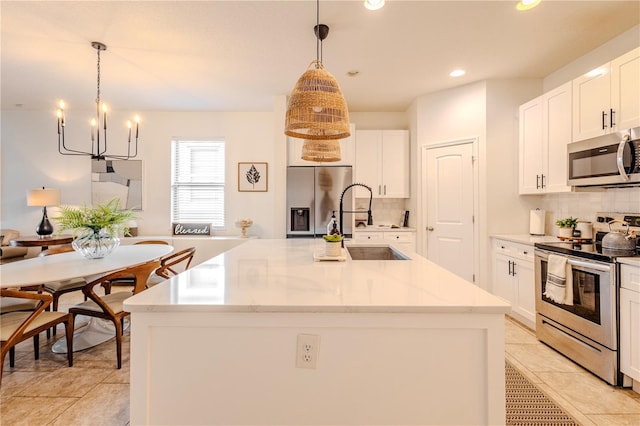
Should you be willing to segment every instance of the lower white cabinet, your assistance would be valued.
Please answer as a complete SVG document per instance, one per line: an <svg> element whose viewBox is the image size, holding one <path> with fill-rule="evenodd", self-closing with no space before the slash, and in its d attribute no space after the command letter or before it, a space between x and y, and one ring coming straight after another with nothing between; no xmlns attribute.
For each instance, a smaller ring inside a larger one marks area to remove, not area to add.
<svg viewBox="0 0 640 426"><path fill-rule="evenodd" d="M535 329L535 293L534 270L534 247L505 240L494 239L493 250L493 278L492 293L504 299L512 305L511 316L532 329Z"/></svg>
<svg viewBox="0 0 640 426"><path fill-rule="evenodd" d="M640 382L640 266L635 265L621 264L620 315L620 366L621 372L630 377L636 382ZM634 385L634 390L637 385L640 389L640 383Z"/></svg>
<svg viewBox="0 0 640 426"><path fill-rule="evenodd" d="M392 244L400 249L404 248L411 251L416 251L416 231L353 231L353 240L359 243L365 242L380 243L387 243Z"/></svg>

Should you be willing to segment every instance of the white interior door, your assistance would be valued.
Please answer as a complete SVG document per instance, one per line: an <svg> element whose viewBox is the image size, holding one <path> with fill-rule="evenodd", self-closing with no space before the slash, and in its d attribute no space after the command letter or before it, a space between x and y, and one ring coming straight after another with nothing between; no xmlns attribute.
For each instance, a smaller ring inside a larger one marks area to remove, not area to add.
<svg viewBox="0 0 640 426"><path fill-rule="evenodd" d="M422 198L426 201L425 233L427 258L471 282L475 282L474 223L474 179L473 146L472 142L433 148L423 147L423 174L426 178L425 193Z"/></svg>

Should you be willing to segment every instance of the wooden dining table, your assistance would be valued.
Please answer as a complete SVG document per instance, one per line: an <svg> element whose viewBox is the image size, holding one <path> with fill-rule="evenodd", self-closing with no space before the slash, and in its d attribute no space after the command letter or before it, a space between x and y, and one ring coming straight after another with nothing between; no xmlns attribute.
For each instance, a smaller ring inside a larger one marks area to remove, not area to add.
<svg viewBox="0 0 640 426"><path fill-rule="evenodd" d="M173 251L173 247L169 245L144 244L138 245L119 246L111 254L101 259L87 259L75 251L48 256L36 257L0 266L0 288L16 288L42 284L47 282L68 280L81 277L90 281L102 275L155 260ZM114 337L114 331L108 322L93 317L74 332L74 351L89 348ZM53 345L53 351L57 353L66 353L66 345L64 337Z"/></svg>

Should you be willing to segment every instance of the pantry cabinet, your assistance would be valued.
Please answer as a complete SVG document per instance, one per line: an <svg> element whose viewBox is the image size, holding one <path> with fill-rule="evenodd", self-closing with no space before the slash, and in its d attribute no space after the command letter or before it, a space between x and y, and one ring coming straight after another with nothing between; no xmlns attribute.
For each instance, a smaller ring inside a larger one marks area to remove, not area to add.
<svg viewBox="0 0 640 426"><path fill-rule="evenodd" d="M621 372L630 377L640 384L640 265L636 264L635 265L621 264L620 313L620 366Z"/></svg>
<svg viewBox="0 0 640 426"><path fill-rule="evenodd" d="M530 194L566 192L571 191L571 187L567 185L567 144L571 142L572 96L572 84L569 82L540 96L520 106L519 137L519 194Z"/></svg>
<svg viewBox="0 0 640 426"><path fill-rule="evenodd" d="M409 133L405 130L360 130L356 132L355 149L355 181L371 186L374 198L410 198L409 179ZM356 186L356 197L369 197L368 190Z"/></svg>
<svg viewBox="0 0 640 426"><path fill-rule="evenodd" d="M573 142L631 128L640 126L640 104L637 97L640 92L640 47L573 80Z"/></svg>
<svg viewBox="0 0 640 426"><path fill-rule="evenodd" d="M535 330L535 301L534 266L534 247L505 240L494 239L493 250L493 280L492 293L502 298L512 305L511 316L531 328Z"/></svg>
<svg viewBox="0 0 640 426"><path fill-rule="evenodd" d="M341 152L341 160L334 162L314 162L301 159L302 153L302 147L304 143L303 139L288 137L288 166L340 166L344 165L349 166L353 166L355 161L355 124L350 124L350 131L351 135L347 138L340 140Z"/></svg>

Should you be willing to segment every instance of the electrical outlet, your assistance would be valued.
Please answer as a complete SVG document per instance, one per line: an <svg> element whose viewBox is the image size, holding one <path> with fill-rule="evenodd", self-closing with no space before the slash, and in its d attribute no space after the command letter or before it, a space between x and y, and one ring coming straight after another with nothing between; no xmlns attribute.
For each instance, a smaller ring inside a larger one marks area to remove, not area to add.
<svg viewBox="0 0 640 426"><path fill-rule="evenodd" d="M317 362L319 351L320 336L308 334L300 334L297 336L296 367L299 368L316 369Z"/></svg>

